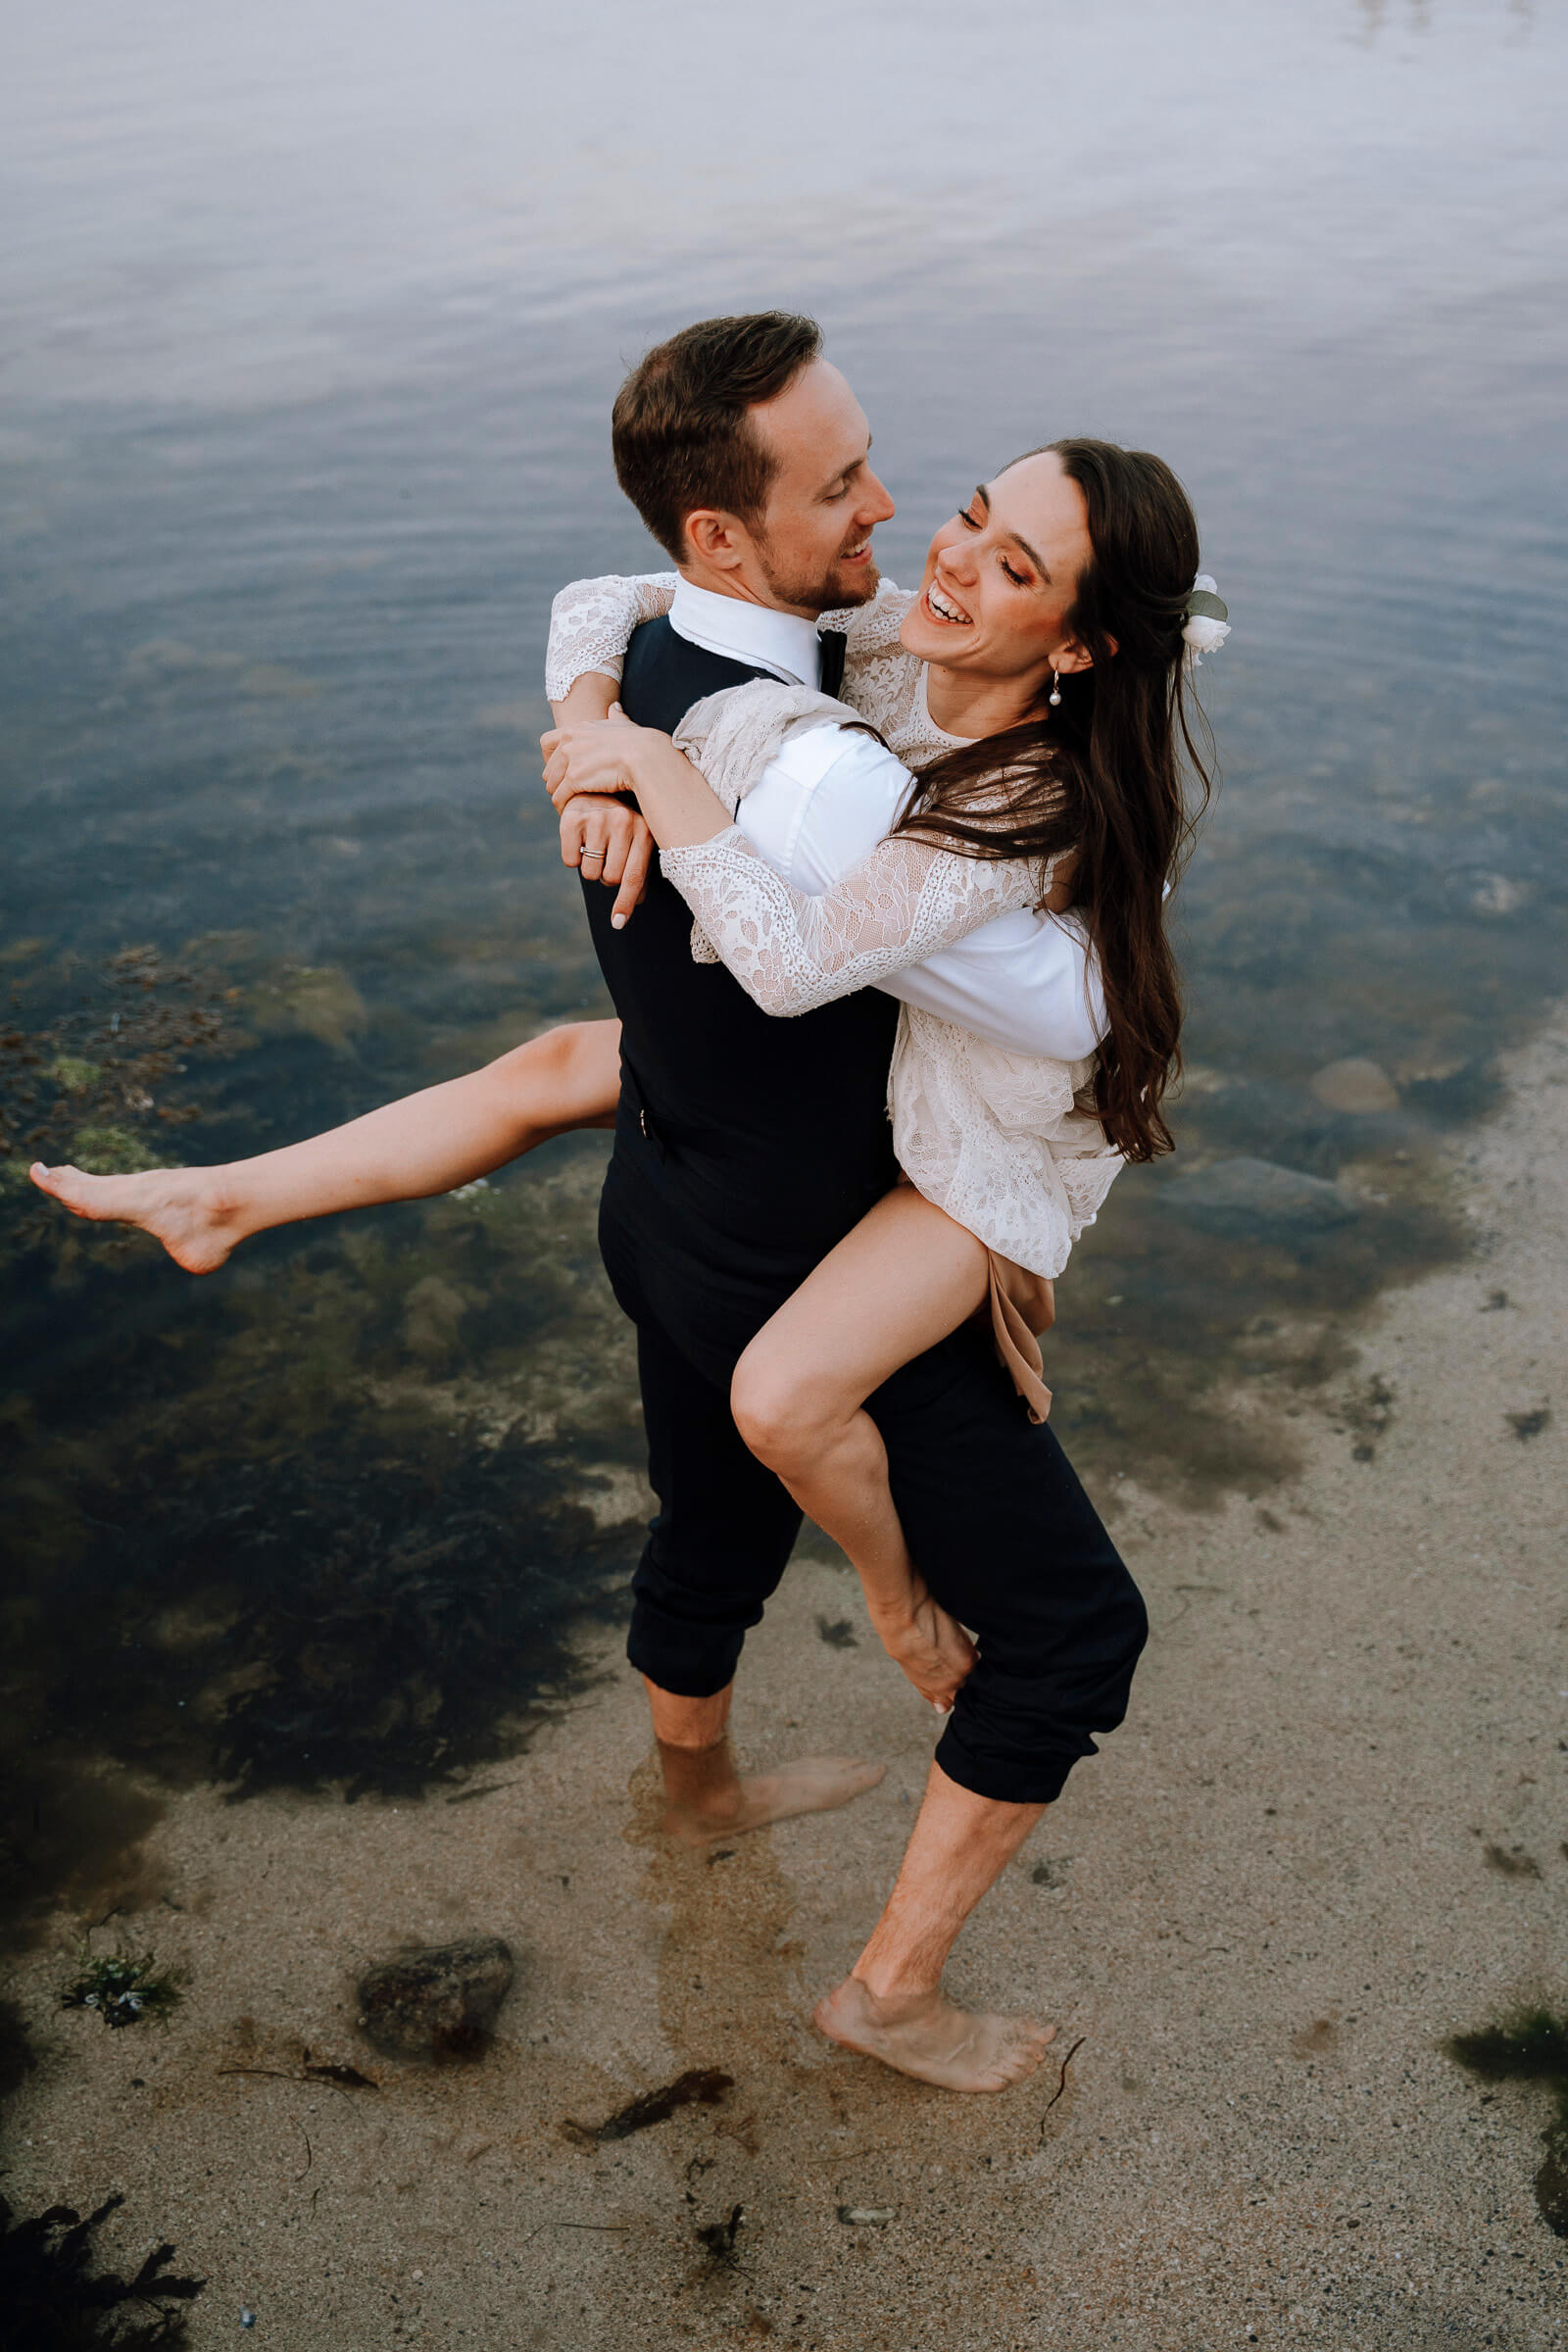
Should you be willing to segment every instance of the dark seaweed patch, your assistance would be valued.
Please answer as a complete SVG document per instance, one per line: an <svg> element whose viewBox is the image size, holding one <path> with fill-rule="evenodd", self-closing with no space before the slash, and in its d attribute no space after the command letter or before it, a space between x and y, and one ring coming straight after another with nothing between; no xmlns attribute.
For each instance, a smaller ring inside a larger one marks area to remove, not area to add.
<svg viewBox="0 0 1568 2352"><path fill-rule="evenodd" d="M430 1782L514 1749L519 1717L578 1681L563 1631L571 1614L614 1612L627 1543L567 1498L565 1476L522 1440L478 1454L459 1438L423 1430L400 1459L393 1431L383 1451L343 1414L305 1448L278 1461L243 1460L188 1478L177 1447L148 1451L134 1466L132 1491L82 1492L82 1518L117 1507L122 1516L114 1608L104 1608L102 1555L96 1542L40 1595L54 1639L46 1712L56 1734L171 1771L185 1761L246 1794L270 1787L346 1783L348 1793L415 1794Z"/></svg>
<svg viewBox="0 0 1568 2352"><path fill-rule="evenodd" d="M601 2125L587 2126L568 2119L566 2130L571 2137L595 2145L614 2142L662 2123L682 2107L694 2104L709 2106L720 2104L733 2084L733 2077L718 2070L689 2070L663 2087L638 2095Z"/></svg>
<svg viewBox="0 0 1568 2352"><path fill-rule="evenodd" d="M336 1229L268 1237L208 1282L192 1283L141 1237L78 1223L13 1183L1 1239L12 1260L0 1324L13 1389L0 1404L0 1469L8 1494L0 1623L7 1704L0 1712L0 1923L24 1935L61 1901L95 1916L145 1905L136 1848L159 1811L158 1783L216 1776L237 1795L276 1786L407 1795L524 1744L531 1725L582 1683L568 1639L575 1619L614 1619L637 1539L582 1503L582 1453L599 1469L640 1465L626 1340L591 1250L596 1140L561 1146L521 1182ZM242 1091L287 1048L229 1038L202 981L137 952L69 1005L8 1034L10 1176L18 1148L59 1157L84 1105L101 1123L140 1121L148 1152L180 1072L173 1054L228 1054ZM200 1156L212 1158L272 1140L241 1103L203 1126ZM543 1443L528 1436L530 1381L562 1432ZM539 1347L559 1348L564 1377L540 1370Z"/></svg>
<svg viewBox="0 0 1568 2352"><path fill-rule="evenodd" d="M1450 2057L1485 2082L1512 2081L1539 2083L1549 2091L1556 2111L1542 2137L1547 2154L1536 2173L1536 2197L1543 2218L1556 2234L1568 2238L1568 2019L1540 2007L1475 2033L1452 2035L1444 2045Z"/></svg>
<svg viewBox="0 0 1568 2352"><path fill-rule="evenodd" d="M735 2262L738 2236L746 2212L742 2203L736 2203L723 2221L698 2228L696 2235L710 2266L730 2266Z"/></svg>
<svg viewBox="0 0 1568 2352"><path fill-rule="evenodd" d="M172 1415L137 1446L69 1448L78 1474L74 1494L60 1493L72 1462L17 1464L18 1516L30 1520L0 1626L9 1636L10 1705L0 1717L0 1899L13 1921L60 1898L97 1909L96 1888L120 1888L136 1842L158 1814L158 1800L82 1763L98 1754L165 1778L219 1777L236 1796L278 1786L404 1795L517 1749L532 1723L584 1683L567 1636L574 1620L618 1616L632 1543L575 1500L571 1458L510 1435L487 1451L419 1416L356 1413L351 1402L278 1455L233 1431L213 1430L194 1460L190 1421ZM635 1433L623 1426L595 1444L601 1456L634 1452Z"/></svg>
<svg viewBox="0 0 1568 2352"><path fill-rule="evenodd" d="M168 2268L176 2250L167 2242L156 2247L130 2278L93 2269L93 2233L125 2201L117 2193L83 2219L74 2209L60 2204L25 2222L17 2219L8 2201L0 2195L0 2308L5 2314L9 2341L24 2352L150 2352L154 2346L176 2347L186 2340L185 2315L174 2306L191 2301L204 2290L205 2279L172 2275Z"/></svg>

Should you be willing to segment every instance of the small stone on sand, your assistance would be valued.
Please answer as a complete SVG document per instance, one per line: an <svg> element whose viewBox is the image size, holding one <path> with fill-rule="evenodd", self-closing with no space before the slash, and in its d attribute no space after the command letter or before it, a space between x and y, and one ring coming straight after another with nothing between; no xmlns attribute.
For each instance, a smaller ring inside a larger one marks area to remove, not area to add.
<svg viewBox="0 0 1568 2352"><path fill-rule="evenodd" d="M475 2053L492 2033L497 2015L514 1978L514 1964L510 1947L501 1937L491 1936L416 1949L369 1971L358 1985L362 2028L376 2046L390 2055L409 2057L458 2056Z"/></svg>

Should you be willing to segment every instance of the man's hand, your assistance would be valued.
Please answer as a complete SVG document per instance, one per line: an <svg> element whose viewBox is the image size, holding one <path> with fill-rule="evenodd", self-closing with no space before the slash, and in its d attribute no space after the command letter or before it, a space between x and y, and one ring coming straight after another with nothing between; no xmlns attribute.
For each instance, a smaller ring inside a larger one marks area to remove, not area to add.
<svg viewBox="0 0 1568 2352"><path fill-rule="evenodd" d="M566 798L560 813L563 862L580 869L587 880L598 880L616 889L617 895L611 914L613 928L622 928L644 894L655 846L653 835L641 814L616 800L579 793Z"/></svg>

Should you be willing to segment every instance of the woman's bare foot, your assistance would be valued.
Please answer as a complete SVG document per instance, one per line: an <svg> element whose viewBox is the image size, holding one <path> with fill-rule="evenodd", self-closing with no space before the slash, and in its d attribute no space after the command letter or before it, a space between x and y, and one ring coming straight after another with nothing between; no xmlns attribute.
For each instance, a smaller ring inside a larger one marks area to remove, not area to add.
<svg viewBox="0 0 1568 2352"><path fill-rule="evenodd" d="M737 1776L726 1745L716 1749L689 1751L661 1747L668 1804L662 1827L683 1842L697 1848L790 1817L841 1808L881 1782L887 1767L858 1760L826 1757L802 1759L761 1775Z"/></svg>
<svg viewBox="0 0 1568 2352"><path fill-rule="evenodd" d="M926 2082L957 2091L996 2093L1037 2070L1056 2030L1026 2018L965 2011L947 2001L940 1992L879 1999L853 1974L817 2003L813 2016L818 2029L835 2041Z"/></svg>
<svg viewBox="0 0 1568 2352"><path fill-rule="evenodd" d="M222 1264L240 1237L235 1210L219 1186L220 1170L195 1168L147 1170L136 1174L94 1176L68 1165L52 1169L35 1162L28 1172L34 1185L74 1213L91 1221L122 1221L154 1235L181 1267L193 1273L209 1273Z"/></svg>

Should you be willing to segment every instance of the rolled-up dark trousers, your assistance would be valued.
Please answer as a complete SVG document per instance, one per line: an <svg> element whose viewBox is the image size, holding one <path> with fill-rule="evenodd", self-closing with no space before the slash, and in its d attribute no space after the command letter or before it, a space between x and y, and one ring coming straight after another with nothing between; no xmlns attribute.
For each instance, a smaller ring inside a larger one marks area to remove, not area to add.
<svg viewBox="0 0 1568 2352"><path fill-rule="evenodd" d="M989 1328L968 1324L896 1374L866 1401L887 1446L892 1490L916 1565L941 1605L974 1634L980 1653L935 1753L945 1774L985 1798L1033 1803L1054 1800L1074 1763L1121 1721L1149 1624L1141 1595L1049 1427L1034 1425L993 1351ZM634 1577L628 1658L661 1689L689 1697L713 1695L733 1679L745 1638L781 1579L803 1518L780 1482L744 1447L729 1409L729 1381L743 1348L810 1268L769 1258L746 1263L732 1248L714 1252L666 1211L656 1165L622 1133L607 1179L600 1218L600 1244L617 1299L636 1325L652 1483L661 1505Z"/></svg>

